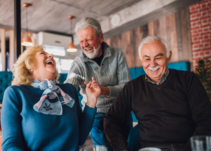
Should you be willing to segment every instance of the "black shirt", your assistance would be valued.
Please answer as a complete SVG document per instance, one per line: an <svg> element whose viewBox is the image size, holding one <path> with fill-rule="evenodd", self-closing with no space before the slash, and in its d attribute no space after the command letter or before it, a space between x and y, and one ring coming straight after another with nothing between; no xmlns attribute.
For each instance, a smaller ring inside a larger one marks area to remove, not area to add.
<svg viewBox="0 0 211 151"><path fill-rule="evenodd" d="M184 144L184 151L190 151L190 144L188 143L191 136L196 135L211 135L211 103L201 82L193 72L181 71L170 69L170 73L165 82L160 85L155 85L146 81L145 78L145 74L127 83L118 96L104 118L104 131L114 150L127 150L127 143L121 133L121 123L125 120L128 115L133 110L139 125L139 143L147 148L146 144L154 143L161 144Z"/></svg>
<svg viewBox="0 0 211 151"><path fill-rule="evenodd" d="M102 50L102 55L99 57L97 57L93 59L90 59L94 61L100 66L104 55Z"/></svg>

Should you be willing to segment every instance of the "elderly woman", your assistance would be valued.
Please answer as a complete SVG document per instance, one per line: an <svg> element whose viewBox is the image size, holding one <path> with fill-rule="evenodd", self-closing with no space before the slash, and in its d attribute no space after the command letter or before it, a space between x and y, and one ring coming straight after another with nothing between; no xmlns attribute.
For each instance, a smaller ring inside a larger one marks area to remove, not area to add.
<svg viewBox="0 0 211 151"><path fill-rule="evenodd" d="M45 52L41 46L33 47L25 51L18 59L14 67L14 78L12 82L12 86L8 87L4 94L2 112L1 117L3 137L2 150L13 150L18 151L23 150L52 151L56 150L57 151L75 151L78 149L78 145L82 145L85 141L91 129L96 111L95 105L100 92L100 88L94 78L88 83L86 83L87 103L83 112L81 111L76 89L70 84L58 84L57 80L58 78L58 73L56 69L56 63L52 55Z"/></svg>

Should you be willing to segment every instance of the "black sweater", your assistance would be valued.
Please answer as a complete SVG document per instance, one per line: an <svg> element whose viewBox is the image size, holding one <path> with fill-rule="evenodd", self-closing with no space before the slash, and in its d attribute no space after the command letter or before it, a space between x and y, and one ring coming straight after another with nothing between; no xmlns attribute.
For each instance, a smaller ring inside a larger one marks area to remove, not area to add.
<svg viewBox="0 0 211 151"><path fill-rule="evenodd" d="M117 97L104 119L104 128L106 135L114 150L122 151L127 149L127 140L121 135L121 123L125 120L128 115L133 110L138 121L139 127L139 141L140 145L149 143L168 144L186 144L184 147L184 151L190 150L190 145L188 142L191 136L196 135L211 135L211 104L209 99L203 86L194 73L184 71L170 70L170 74L164 83L160 85L155 85L150 83L145 80L145 74L127 83Z"/></svg>

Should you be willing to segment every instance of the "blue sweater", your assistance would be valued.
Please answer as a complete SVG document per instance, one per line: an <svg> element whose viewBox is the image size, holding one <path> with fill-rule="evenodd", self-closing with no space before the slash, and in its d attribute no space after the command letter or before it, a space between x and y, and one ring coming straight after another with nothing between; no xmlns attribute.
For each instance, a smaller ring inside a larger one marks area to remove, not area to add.
<svg viewBox="0 0 211 151"><path fill-rule="evenodd" d="M24 150L43 151L74 151L78 150L78 145L82 145L85 141L91 129L96 111L96 108L91 108L86 106L82 114L77 94L75 87L70 84L57 84L61 89L75 100L75 105L71 108L66 105L62 105L63 111L63 115L48 115L36 112L33 108L33 105L38 102L43 92L43 91L38 88L34 88L29 86L22 85L18 86L12 86L8 87L4 94L2 111L1 116L1 120L3 136L2 151L20 151Z"/></svg>

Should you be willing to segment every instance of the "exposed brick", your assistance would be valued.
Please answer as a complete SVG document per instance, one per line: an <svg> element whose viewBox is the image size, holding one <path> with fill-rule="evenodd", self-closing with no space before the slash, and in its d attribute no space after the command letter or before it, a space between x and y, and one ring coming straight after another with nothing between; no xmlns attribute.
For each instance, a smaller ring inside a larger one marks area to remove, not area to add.
<svg viewBox="0 0 211 151"><path fill-rule="evenodd" d="M191 44L196 45L197 45L201 44L200 40L199 42L195 42L194 44L194 42Z"/></svg>
<svg viewBox="0 0 211 151"><path fill-rule="evenodd" d="M201 7L202 9L206 9L210 7L207 6L207 4L202 4Z"/></svg>
<svg viewBox="0 0 211 151"><path fill-rule="evenodd" d="M193 30L194 30L194 31L200 28L198 27L194 27L190 29Z"/></svg>
<svg viewBox="0 0 211 151"><path fill-rule="evenodd" d="M211 38L208 36L204 36L204 40L207 40Z"/></svg>
<svg viewBox="0 0 211 151"><path fill-rule="evenodd" d="M200 2L189 7L190 14L191 32L191 39L192 47L193 67L195 68L197 65L197 60L205 58L207 58L211 59L211 0L204 0Z"/></svg>
<svg viewBox="0 0 211 151"><path fill-rule="evenodd" d="M200 21L199 20L197 24L200 25L203 23Z"/></svg>
<svg viewBox="0 0 211 151"><path fill-rule="evenodd" d="M205 48L201 51L211 51L211 48Z"/></svg>
<svg viewBox="0 0 211 151"><path fill-rule="evenodd" d="M199 5L195 7L197 8L195 9L200 10L201 9L201 5Z"/></svg>
<svg viewBox="0 0 211 151"><path fill-rule="evenodd" d="M192 50L193 54L195 52L200 52L202 50L200 49L195 49L197 50Z"/></svg>
<svg viewBox="0 0 211 151"><path fill-rule="evenodd" d="M205 32L207 33L203 33L200 35L205 36L210 36L211 34L211 32Z"/></svg>
<svg viewBox="0 0 211 151"><path fill-rule="evenodd" d="M209 3L208 2L208 0L204 0L204 1L197 3L200 5Z"/></svg>
<svg viewBox="0 0 211 151"><path fill-rule="evenodd" d="M205 16L207 17L201 17L200 20L210 19L210 16Z"/></svg>
<svg viewBox="0 0 211 151"><path fill-rule="evenodd" d="M210 26L210 24L204 24L206 25L201 25L201 28L205 28Z"/></svg>

